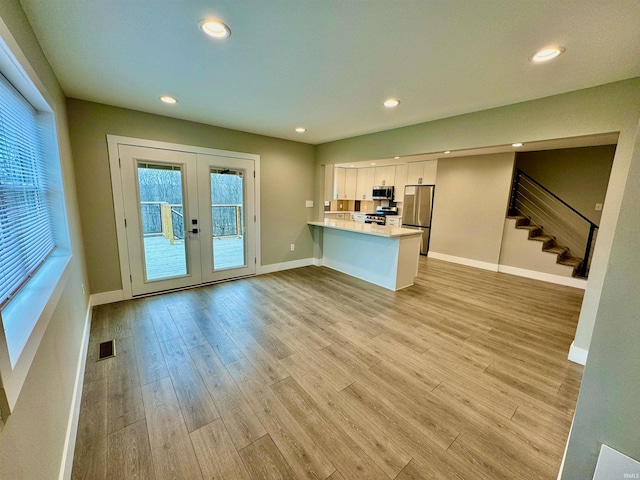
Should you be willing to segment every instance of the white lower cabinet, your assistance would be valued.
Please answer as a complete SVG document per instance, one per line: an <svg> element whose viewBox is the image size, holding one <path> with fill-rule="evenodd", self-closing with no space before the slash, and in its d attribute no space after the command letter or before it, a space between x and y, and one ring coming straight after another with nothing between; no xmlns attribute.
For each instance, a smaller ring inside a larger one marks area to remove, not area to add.
<svg viewBox="0 0 640 480"><path fill-rule="evenodd" d="M402 224L402 217L400 216L386 216L386 225L389 226L396 227L400 227Z"/></svg>

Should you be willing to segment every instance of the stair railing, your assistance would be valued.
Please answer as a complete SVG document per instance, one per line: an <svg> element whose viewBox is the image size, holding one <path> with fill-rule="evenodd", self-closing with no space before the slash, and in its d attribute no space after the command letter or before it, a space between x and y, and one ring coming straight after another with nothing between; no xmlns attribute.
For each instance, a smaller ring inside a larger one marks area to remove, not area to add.
<svg viewBox="0 0 640 480"><path fill-rule="evenodd" d="M555 237L559 243L569 248L573 252L584 251L584 256L579 272L580 276L586 277L591 261L592 252L599 227L569 204L521 170L516 168L513 183L509 211L509 215L522 215L528 217L532 223L540 228L544 225L544 232Z"/></svg>

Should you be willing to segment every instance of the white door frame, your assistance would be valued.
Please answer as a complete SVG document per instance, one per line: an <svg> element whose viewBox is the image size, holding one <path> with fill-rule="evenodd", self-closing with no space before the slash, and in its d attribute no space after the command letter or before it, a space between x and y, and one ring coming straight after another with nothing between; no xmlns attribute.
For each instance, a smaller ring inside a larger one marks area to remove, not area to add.
<svg viewBox="0 0 640 480"><path fill-rule="evenodd" d="M118 145L127 145L153 148L198 154L230 157L255 161L255 241L256 269L261 265L260 234L261 230L260 199L260 155L179 144L143 139L112 135L107 134L107 138L113 200L116 223L116 229L123 296L124 300L133 298L130 277L131 273L130 266L130 257L125 226L125 213L122 181Z"/></svg>

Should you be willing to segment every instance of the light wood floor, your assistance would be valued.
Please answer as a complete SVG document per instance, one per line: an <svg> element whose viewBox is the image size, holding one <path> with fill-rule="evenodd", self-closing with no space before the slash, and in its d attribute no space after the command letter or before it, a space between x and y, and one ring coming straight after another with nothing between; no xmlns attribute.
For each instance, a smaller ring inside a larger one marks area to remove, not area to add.
<svg viewBox="0 0 640 480"><path fill-rule="evenodd" d="M98 307L94 310L73 471L73 479L327 479L556 479L580 385L582 368L565 360L574 334L582 298L580 290L423 258L416 286L394 293L325 268L308 267L175 293ZM117 357L96 362L98 342L116 338Z"/></svg>

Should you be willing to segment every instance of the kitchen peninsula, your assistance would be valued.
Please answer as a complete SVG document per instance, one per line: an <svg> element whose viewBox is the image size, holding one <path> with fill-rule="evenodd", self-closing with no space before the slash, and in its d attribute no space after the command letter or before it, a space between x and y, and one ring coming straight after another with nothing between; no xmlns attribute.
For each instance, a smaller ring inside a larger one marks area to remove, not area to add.
<svg viewBox="0 0 640 480"><path fill-rule="evenodd" d="M417 274L421 235L419 231L402 228L325 219L326 220L308 222L309 225L321 230L320 235L322 239L323 265L336 270L394 291L413 285L413 281Z"/></svg>

